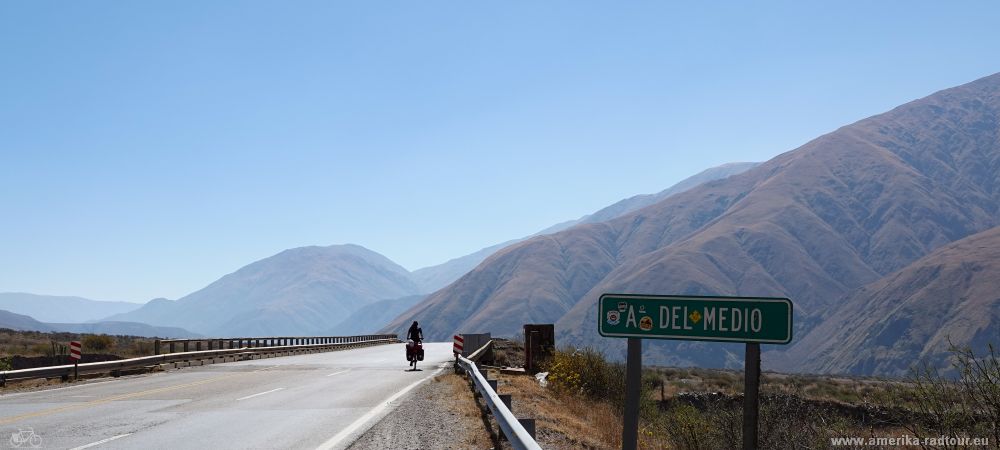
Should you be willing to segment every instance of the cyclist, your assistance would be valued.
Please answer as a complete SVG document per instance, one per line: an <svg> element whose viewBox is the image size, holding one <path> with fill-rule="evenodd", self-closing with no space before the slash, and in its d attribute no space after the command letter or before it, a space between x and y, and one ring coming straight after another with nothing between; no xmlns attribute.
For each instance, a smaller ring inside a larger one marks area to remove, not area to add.
<svg viewBox="0 0 1000 450"><path fill-rule="evenodd" d="M414 321L410 327L407 334L407 339L418 343L422 341L423 337L422 333L422 329L418 326L418 322Z"/></svg>

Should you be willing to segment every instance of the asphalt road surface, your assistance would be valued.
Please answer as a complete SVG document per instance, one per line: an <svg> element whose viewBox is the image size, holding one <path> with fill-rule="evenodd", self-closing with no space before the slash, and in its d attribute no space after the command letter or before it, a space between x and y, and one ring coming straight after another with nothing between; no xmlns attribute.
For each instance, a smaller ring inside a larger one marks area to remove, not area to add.
<svg viewBox="0 0 1000 450"><path fill-rule="evenodd" d="M32 433L40 437L40 448L108 448L151 449L202 448L218 449L239 448L344 448L391 410L392 404L453 359L450 343L426 343L426 359L417 365L421 371L411 372L405 360L404 343L330 352L192 367L160 373L102 380L40 391L0 395L0 448L10 448L22 441L20 448L31 448L32 441L26 440Z"/></svg>

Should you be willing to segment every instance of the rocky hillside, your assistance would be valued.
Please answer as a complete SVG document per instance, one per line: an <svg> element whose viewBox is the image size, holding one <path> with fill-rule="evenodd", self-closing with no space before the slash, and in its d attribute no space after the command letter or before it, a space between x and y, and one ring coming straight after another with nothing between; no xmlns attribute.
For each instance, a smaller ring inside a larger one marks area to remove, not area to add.
<svg viewBox="0 0 1000 450"><path fill-rule="evenodd" d="M658 202L672 195L680 193L707 182L725 178L748 170L760 164L755 162L736 162L710 168L689 177L658 193L637 195L620 201L578 219L561 222L527 237L512 240L482 249L474 253L450 260L442 264L415 270L412 274L424 293L433 292L450 284L476 267L490 256L504 248L531 238L531 237L556 233L580 224L601 222L613 219Z"/></svg>
<svg viewBox="0 0 1000 450"><path fill-rule="evenodd" d="M801 361L807 361L798 368L803 371L863 374L905 375L915 361L926 361L939 364L947 359L949 343L968 345L981 354L987 350L987 344L1000 345L1000 295L997 291L1000 278L1000 227L995 227L940 248L903 269L855 291L823 315L821 324L797 342L783 357L783 365L789 368Z"/></svg>
<svg viewBox="0 0 1000 450"><path fill-rule="evenodd" d="M476 269L405 313L387 329L395 330L412 317L420 317L428 334L441 339L456 331L516 334L524 322L556 322L560 342L614 350L623 343L596 335L596 300L604 292L680 294L788 296L796 305L797 339L809 332L852 291L903 268L937 248L998 224L1000 201L1000 75L995 75L909 103L827 134L741 174L708 183L613 220L579 226L552 235L537 237L495 253ZM739 364L739 351L721 344L659 342L646 347L652 362L729 366Z"/></svg>

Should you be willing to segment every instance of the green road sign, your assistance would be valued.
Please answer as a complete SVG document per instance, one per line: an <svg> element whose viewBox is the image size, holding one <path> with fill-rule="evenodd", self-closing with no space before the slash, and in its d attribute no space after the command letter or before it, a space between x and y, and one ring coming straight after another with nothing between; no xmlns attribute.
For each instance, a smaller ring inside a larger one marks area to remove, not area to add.
<svg viewBox="0 0 1000 450"><path fill-rule="evenodd" d="M653 339L668 339L754 343L787 344L792 340L792 302L786 298L671 296L656 296L617 294L603 294L599 300L599 332L602 336Z"/></svg>

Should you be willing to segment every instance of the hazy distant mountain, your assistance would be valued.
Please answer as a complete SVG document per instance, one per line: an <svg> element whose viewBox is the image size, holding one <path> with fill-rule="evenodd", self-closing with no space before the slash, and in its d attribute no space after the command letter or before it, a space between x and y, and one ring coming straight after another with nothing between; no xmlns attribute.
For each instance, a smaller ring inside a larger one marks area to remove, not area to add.
<svg viewBox="0 0 1000 450"><path fill-rule="evenodd" d="M670 196L687 190L706 182L725 178L748 170L759 164L754 162L736 162L710 168L683 180L658 193L638 195L617 202L594 213L580 218L559 223L527 237L513 240L482 249L474 253L450 260L442 264L419 269L412 273L422 292L430 293L448 285L470 271L491 255L504 248L535 236L555 233L579 224L601 222L615 218L657 202Z"/></svg>
<svg viewBox="0 0 1000 450"><path fill-rule="evenodd" d="M956 344L969 345L981 355L989 344L1000 344L1000 260L1000 226L941 247L905 268L853 292L837 306L824 314L822 323L796 343L782 358L783 366L804 371L896 375L905 375L914 362L925 359L938 365L947 360L949 339Z"/></svg>
<svg viewBox="0 0 1000 450"><path fill-rule="evenodd" d="M426 297L425 295L416 295L395 299L382 300L364 306L342 320L328 331L327 335L350 335L373 334L401 313L408 309Z"/></svg>
<svg viewBox="0 0 1000 450"><path fill-rule="evenodd" d="M208 335L345 334L373 332L420 300L419 293L432 291L452 282L494 252L516 241L509 241L445 263L410 273L381 255L355 245L292 249L245 267L196 292L176 301L156 299L131 312L109 316L107 320L130 321L186 328ZM738 163L707 170L658 194L634 197L595 213L605 215L625 211L707 180L725 176L751 167L754 163ZM564 222L564 227L587 220L588 216L576 221Z"/></svg>
<svg viewBox="0 0 1000 450"><path fill-rule="evenodd" d="M25 293L0 293L0 309L30 316L44 322L84 322L96 320L115 314L128 312L139 308L142 304L116 301L98 301L79 297L38 295Z"/></svg>
<svg viewBox="0 0 1000 450"><path fill-rule="evenodd" d="M594 213L573 221L562 222L537 234L549 234L564 230L579 224L604 222L624 215L642 208L656 203L672 195L683 192L707 182L726 178L746 171L761 164L757 162L736 162L725 164L707 169L683 180L668 188L658 193L637 195L617 202Z"/></svg>
<svg viewBox="0 0 1000 450"><path fill-rule="evenodd" d="M62 332L97 334L122 335L148 337L175 338L193 338L201 336L180 328L156 327L141 323L129 322L62 323L43 323L29 316L14 313L4 310L0 310L0 328L6 328L21 331Z"/></svg>
<svg viewBox="0 0 1000 450"><path fill-rule="evenodd" d="M154 326L143 323L134 322L102 321L104 322L80 323L46 323L55 331L77 333L119 335L147 337L174 338L180 339L185 338L198 338L203 336L178 327L166 327Z"/></svg>
<svg viewBox="0 0 1000 450"><path fill-rule="evenodd" d="M323 333L361 307L379 300L419 294L419 290L407 271L383 256L359 246L350 244L325 247L305 247L288 250L246 266L198 291L176 301L156 300L133 312L112 316L109 320L135 321L160 325L181 327L212 336L318 335Z"/></svg>
<svg viewBox="0 0 1000 450"><path fill-rule="evenodd" d="M29 316L15 313L5 310L0 310L0 328L4 328L19 331L54 331L51 327L44 323L40 322Z"/></svg>
<svg viewBox="0 0 1000 450"><path fill-rule="evenodd" d="M515 239L482 249L471 254L452 259L444 263L415 270L411 274L423 293L433 292L450 284L469 271L495 252L505 247L522 241L524 239Z"/></svg>
<svg viewBox="0 0 1000 450"><path fill-rule="evenodd" d="M471 272L409 310L387 328L399 331L409 317L419 317L428 322L424 328L434 339L444 339L456 331L516 334L523 323L555 322L559 341L607 349L620 356L622 340L601 338L596 331L596 300L603 292L788 296L795 302L798 340L849 292L907 266L940 246L998 225L1000 216L1000 73L902 106L888 112L844 127L738 175L704 184L608 222L580 225L556 234L536 237L497 252ZM722 366L739 364L741 347L720 344L663 342L646 344L649 362Z"/></svg>

